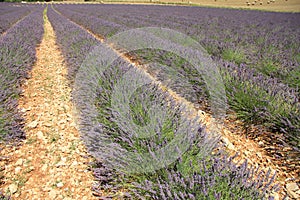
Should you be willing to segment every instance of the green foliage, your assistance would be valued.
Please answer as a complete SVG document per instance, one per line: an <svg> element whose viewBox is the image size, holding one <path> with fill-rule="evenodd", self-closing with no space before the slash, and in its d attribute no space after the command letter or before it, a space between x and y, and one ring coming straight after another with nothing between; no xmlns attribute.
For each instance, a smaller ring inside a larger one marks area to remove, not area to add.
<svg viewBox="0 0 300 200"><path fill-rule="evenodd" d="M287 72L282 78L283 82L287 83L290 87L296 88L300 93L300 66L297 67L296 66L293 70L287 71Z"/></svg>
<svg viewBox="0 0 300 200"><path fill-rule="evenodd" d="M300 116L299 104L298 106L293 102L285 98L279 94L275 95L270 95L267 91L255 84L250 81L242 81L235 79L232 77L226 76L225 81L226 88L228 92L228 101L231 107L236 113L237 117L245 122L245 126L252 124L256 124L265 125L266 127L275 128L279 130L283 127L285 127L289 137L292 137L300 145L300 136L298 131L300 127L298 120L295 116ZM284 123L283 119L288 120Z"/></svg>
<svg viewBox="0 0 300 200"><path fill-rule="evenodd" d="M279 68L278 69L278 64L275 63L271 60L266 60L266 61L262 63L261 67L258 67L259 71L264 74L270 76L274 75L274 73L278 72Z"/></svg>
<svg viewBox="0 0 300 200"><path fill-rule="evenodd" d="M7 123L5 119L7 119L3 116L5 112L4 113L3 108L0 107L0 141L3 140L8 133L8 132L5 128L5 124Z"/></svg>
<svg viewBox="0 0 300 200"><path fill-rule="evenodd" d="M243 51L239 49L231 50L233 49L225 49L224 51L223 49L222 55L221 55L223 59L229 61L234 62L239 65L240 64L246 62L247 60Z"/></svg>
<svg viewBox="0 0 300 200"><path fill-rule="evenodd" d="M270 59L264 59L259 65L255 66L257 70L267 76L279 78L282 82L288 85L293 88L297 89L297 87L299 92L300 90L299 91L300 86L300 68L296 66L292 69L288 69L288 70L282 67L281 67L279 63Z"/></svg>

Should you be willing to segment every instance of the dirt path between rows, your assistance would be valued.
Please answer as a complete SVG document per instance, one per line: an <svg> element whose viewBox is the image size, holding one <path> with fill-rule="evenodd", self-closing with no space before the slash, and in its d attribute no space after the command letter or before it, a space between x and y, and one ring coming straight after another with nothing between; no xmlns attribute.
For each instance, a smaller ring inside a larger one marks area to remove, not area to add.
<svg viewBox="0 0 300 200"><path fill-rule="evenodd" d="M88 169L88 165L93 159L88 156L85 148L80 139L72 114L72 104L70 98L70 94L71 90L68 86L68 82L66 78L67 68L63 61L63 58L55 42L56 40L55 34L49 21L45 18L45 34L41 43L37 50L37 61L32 70L31 77L24 86L24 91L19 103L19 107L25 114L25 130L27 138L19 148L14 147L6 148L1 150L1 155L5 155L6 160L0 160L0 166L3 170L4 182L3 187L5 194L11 194L13 199L73 199L87 200L96 199L92 194L91 190L93 178L92 172Z"/></svg>

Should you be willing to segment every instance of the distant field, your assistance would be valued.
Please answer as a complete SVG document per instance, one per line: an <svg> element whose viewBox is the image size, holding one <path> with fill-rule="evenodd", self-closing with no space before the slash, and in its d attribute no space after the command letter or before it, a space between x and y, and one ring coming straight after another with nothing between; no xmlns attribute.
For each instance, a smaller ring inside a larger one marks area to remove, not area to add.
<svg viewBox="0 0 300 200"><path fill-rule="evenodd" d="M102 1L102 2L119 3L152 3L161 3L159 2L166 3L187 4L204 6L223 7L241 8L252 9L266 10L270 11L285 12L300 12L300 0L245 0L154 0L150 1L140 0L135 0L131 1L125 0L114 0L108 1L110 0L106 1ZM249 4L251 5L247 5L247 2L251 3Z"/></svg>

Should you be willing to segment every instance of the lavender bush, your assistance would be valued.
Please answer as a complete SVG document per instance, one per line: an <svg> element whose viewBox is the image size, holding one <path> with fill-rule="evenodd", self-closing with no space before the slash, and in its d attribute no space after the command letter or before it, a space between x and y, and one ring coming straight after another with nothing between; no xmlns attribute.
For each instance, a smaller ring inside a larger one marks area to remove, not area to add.
<svg viewBox="0 0 300 200"><path fill-rule="evenodd" d="M199 161L196 165L191 163L190 166L194 171L188 175L183 175L180 171L172 169L167 170L165 177L159 176L152 180L146 180L141 183L135 183L138 189L134 189L137 195L140 199L144 199L144 197L148 197L150 199L172 199L176 200L193 199L210 199L214 200L233 199L273 199L273 197L265 197L264 195L271 190L278 191L278 185L274 185L273 182L275 178L275 174L271 176L270 171L262 177L262 172L258 173L258 168L248 168L247 162L237 165L232 162L233 157L228 158L224 157L222 158L214 158L204 161Z"/></svg>
<svg viewBox="0 0 300 200"><path fill-rule="evenodd" d="M88 150L95 158L94 171L97 182L93 187L96 192L105 190L109 193L115 193L121 189L127 191L120 196L109 195L108 198L160 199L199 199L228 198L240 199L263 198L264 194L276 189L271 187L273 177L258 175L254 169L249 169L246 163L239 165L235 164L222 153L212 154L217 145L218 138L211 137L209 133L206 133L205 128L197 122L197 118L191 117L188 109L183 105L173 100L166 92L153 82L139 70L120 58L116 60L108 66L100 62L101 58L90 56L86 65L82 65L83 59L80 54L87 56L86 49L92 50L96 46L107 51L102 51L103 55L109 52L109 48L101 44L79 27L49 8L48 15L58 38L58 42L71 71L70 81L74 80L75 73L83 73L79 78L77 74L73 95L73 99L78 110L80 130ZM169 145L173 140L182 135L181 130L186 131L183 135L191 136L182 138L181 142L188 141L188 149L182 152L180 148L173 148L180 156L170 163L165 163L166 159L158 153L160 149ZM136 79L146 83L134 91L129 100L129 112L123 114L114 103L116 99L122 103L118 106L127 105L127 98L123 92L115 89L121 86L125 88L133 83ZM151 114L153 106L159 108L163 118L157 118L155 126L147 126L152 119ZM145 129L145 133L155 133L146 138L139 137L134 133ZM145 161L145 157L128 157L129 153L136 155L149 155L149 162L138 162L139 159ZM132 164L132 158L136 159L136 165ZM121 82L124 77L128 78L127 82ZM157 168L153 163L164 166ZM96 90L92 95L89 90ZM132 124L140 128L135 129ZM81 44L85 44L83 50ZM212 187L208 188L209 183ZM76 46L76 42L80 43ZM105 68L104 72L101 68Z"/></svg>
<svg viewBox="0 0 300 200"><path fill-rule="evenodd" d="M43 33L43 19L42 15L43 11L43 7L33 7L35 10L18 24L11 29L8 30L7 34L0 39L0 66L1 64L0 74L0 140L5 140L20 139L25 137L24 133L22 129L23 125L23 121L21 115L17 109L18 99L22 89L20 87L24 79L28 78L28 72L36 60L35 51L36 46L40 43Z"/></svg>

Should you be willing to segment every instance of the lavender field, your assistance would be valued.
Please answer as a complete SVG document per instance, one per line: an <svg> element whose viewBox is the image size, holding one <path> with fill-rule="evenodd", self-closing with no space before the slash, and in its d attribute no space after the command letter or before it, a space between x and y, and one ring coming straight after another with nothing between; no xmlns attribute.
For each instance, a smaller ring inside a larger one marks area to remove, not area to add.
<svg viewBox="0 0 300 200"><path fill-rule="evenodd" d="M43 22L48 19L56 35L56 42L68 68L68 79L71 89L78 129L89 154L93 156L92 168L95 182L92 189L96 195L111 199L269 199L274 199L273 195L281 189L274 171L264 171L235 156L230 155L221 140L222 129L210 129L199 118L199 113L203 112L215 119L219 124L225 124L229 121L239 121L239 128L246 135L254 131L269 132L282 140L283 148L288 147L299 153L300 146L300 14L199 7L142 5L60 4L36 5L15 7L10 4L4 4L0 9L0 64L0 140L3 144L22 140L26 137L22 112L18 108L18 101L22 93L22 86L37 58L35 53L44 33ZM211 65L204 65L203 71L210 71L209 67L216 66L219 77L207 77L197 70L189 58L193 58L193 46L196 42L205 52ZM211 102L212 93L209 84L219 87L220 79L222 84L216 105ZM141 33L140 30L163 30L146 33L145 44L139 44L139 34L120 37L126 33ZM150 48L148 44L156 40L161 48ZM177 32L172 37L166 34L165 30ZM123 44L133 44L136 46L126 49ZM166 51L168 46L174 47L174 51ZM142 29L155 26L160 29Z"/></svg>

